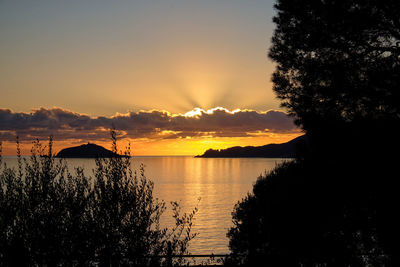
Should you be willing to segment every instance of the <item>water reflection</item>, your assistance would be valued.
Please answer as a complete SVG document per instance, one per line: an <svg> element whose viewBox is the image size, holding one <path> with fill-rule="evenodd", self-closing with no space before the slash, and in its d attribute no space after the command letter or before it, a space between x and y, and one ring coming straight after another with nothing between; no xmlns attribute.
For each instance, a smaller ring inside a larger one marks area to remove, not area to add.
<svg viewBox="0 0 400 267"><path fill-rule="evenodd" d="M189 211L198 204L199 210L195 223L194 230L199 233L198 237L191 243L190 251L193 253L228 253L228 240L226 236L227 229L232 225L231 218L231 213L234 205L250 191L257 177L266 170L270 170L283 159L207 159L187 157L161 157L159 158L139 158L135 160L144 162L147 166L146 170L149 177L155 181L155 194L168 202L176 200L182 204L184 210ZM164 221L168 226L173 222L168 215ZM198 198L202 198L199 203Z"/></svg>

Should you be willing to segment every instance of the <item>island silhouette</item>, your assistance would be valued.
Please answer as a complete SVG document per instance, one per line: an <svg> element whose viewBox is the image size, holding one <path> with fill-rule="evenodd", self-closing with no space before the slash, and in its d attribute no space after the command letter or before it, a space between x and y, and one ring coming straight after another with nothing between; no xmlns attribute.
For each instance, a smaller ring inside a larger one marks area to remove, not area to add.
<svg viewBox="0 0 400 267"><path fill-rule="evenodd" d="M101 146L91 143L87 142L89 143L78 146L66 148L61 150L56 156L56 157L61 158L104 158L117 157L122 156L109 150Z"/></svg>
<svg viewBox="0 0 400 267"><path fill-rule="evenodd" d="M241 158L252 157L275 158L294 158L298 150L299 146L307 144L307 139L306 135L302 135L288 142L279 144L270 144L262 146L247 146L245 147L237 146L219 150L211 149L207 150L204 154L195 156L195 157L200 158Z"/></svg>

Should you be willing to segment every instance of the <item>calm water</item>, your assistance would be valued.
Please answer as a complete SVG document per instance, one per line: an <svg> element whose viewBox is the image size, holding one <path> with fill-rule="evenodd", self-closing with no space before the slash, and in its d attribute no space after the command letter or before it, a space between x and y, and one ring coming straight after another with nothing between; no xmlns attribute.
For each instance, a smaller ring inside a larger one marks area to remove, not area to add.
<svg viewBox="0 0 400 267"><path fill-rule="evenodd" d="M235 204L244 197L251 189L258 176L265 171L268 171L284 159L248 158L240 158L230 159L226 158L216 159L185 157L136 157L132 159L134 169L144 163L146 176L155 182L155 196L168 202L179 201L184 211L190 211L197 205L199 209L193 230L199 234L192 242L189 249L192 254L229 253L228 240L226 236L227 230L232 226L231 213ZM69 159L67 163L71 166L81 166L85 168L85 174L90 175L95 164L93 159ZM168 211L161 222L167 226L173 222ZM16 161L15 157L2 158L10 165L14 165Z"/></svg>

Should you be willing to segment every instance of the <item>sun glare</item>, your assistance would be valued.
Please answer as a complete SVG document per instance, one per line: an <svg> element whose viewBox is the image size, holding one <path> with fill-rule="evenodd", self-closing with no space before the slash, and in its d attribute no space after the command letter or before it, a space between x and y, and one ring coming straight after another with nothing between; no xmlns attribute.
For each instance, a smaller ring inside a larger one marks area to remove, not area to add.
<svg viewBox="0 0 400 267"><path fill-rule="evenodd" d="M205 110L197 107L192 110L184 114L185 117L193 117L200 116L204 114L212 115L215 111L223 111L230 114L234 114L241 111L240 109L236 109L231 111L225 108L221 107L216 107L211 109ZM178 115L180 115L179 113Z"/></svg>

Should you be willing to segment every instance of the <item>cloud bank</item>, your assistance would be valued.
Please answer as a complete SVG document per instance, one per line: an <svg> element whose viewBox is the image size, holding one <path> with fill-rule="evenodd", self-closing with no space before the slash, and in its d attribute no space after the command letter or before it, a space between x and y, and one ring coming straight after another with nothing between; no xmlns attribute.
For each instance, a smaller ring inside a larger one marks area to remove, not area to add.
<svg viewBox="0 0 400 267"><path fill-rule="evenodd" d="M241 137L252 136L267 133L289 133L300 131L294 124L292 118L282 111L271 110L263 112L251 110L237 110L231 111L220 107L208 110L196 108L184 114L172 114L166 111L155 110L147 111L130 112L126 114L118 114L108 117L94 117L60 108L55 107L50 109L43 108L35 109L31 113L15 112L9 109L0 109L0 140L7 141L14 141L17 135L22 140L44 139L52 135L57 140L100 140L109 138L109 129L113 127L121 132L121 138L129 138L166 139L209 136L216 137Z"/></svg>

